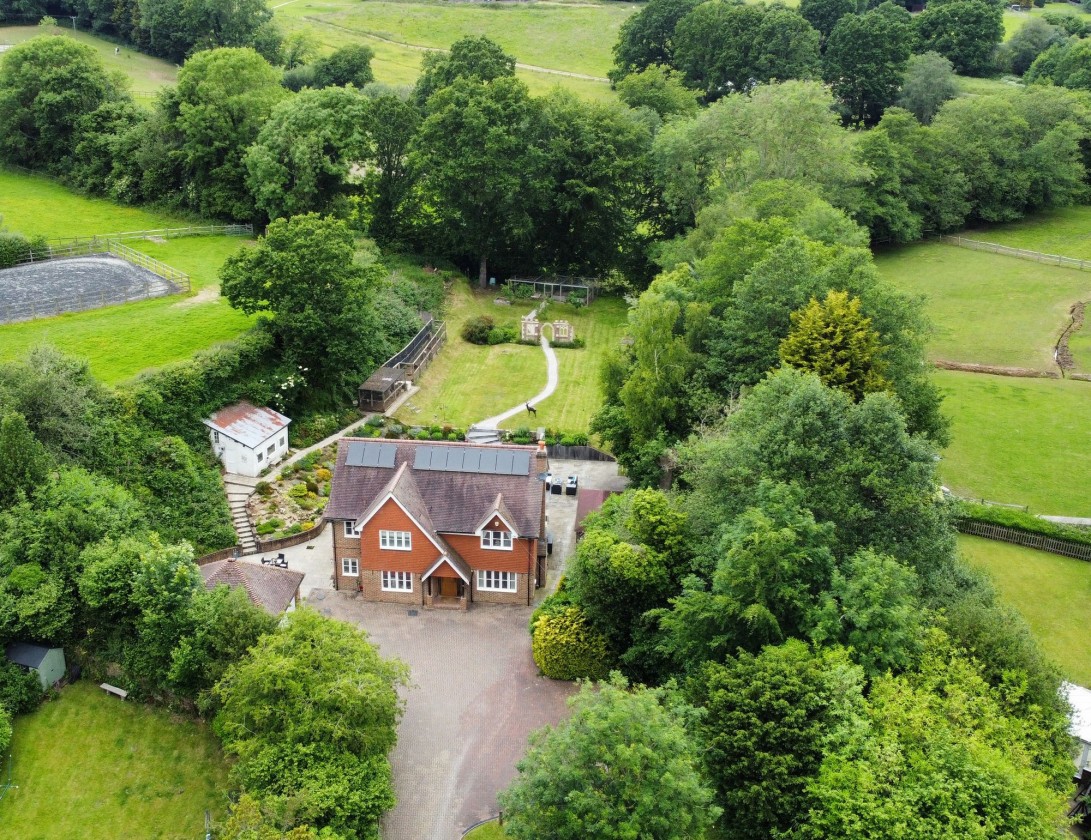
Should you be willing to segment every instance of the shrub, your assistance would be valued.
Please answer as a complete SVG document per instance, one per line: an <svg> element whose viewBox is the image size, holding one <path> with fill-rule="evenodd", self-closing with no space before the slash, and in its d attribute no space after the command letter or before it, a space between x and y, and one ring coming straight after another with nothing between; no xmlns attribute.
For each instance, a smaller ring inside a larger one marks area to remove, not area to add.
<svg viewBox="0 0 1091 840"><path fill-rule="evenodd" d="M378 427L369 427L366 431L366 436L370 438L374 438L382 436L382 429Z"/></svg>
<svg viewBox="0 0 1091 840"><path fill-rule="evenodd" d="M489 341L489 336L494 326L494 320L489 316L485 315L481 315L470 319L463 325L460 335L467 342L479 345L486 345Z"/></svg>
<svg viewBox="0 0 1091 840"><path fill-rule="evenodd" d="M45 241L41 237L31 240L21 234L4 231L0 231L0 269L11 267L32 257L36 251L45 250L46 246Z"/></svg>
<svg viewBox="0 0 1091 840"><path fill-rule="evenodd" d="M0 660L0 708L9 710L12 714L19 714L31 711L38 705L43 695L40 683L35 673L5 660Z"/></svg>
<svg viewBox="0 0 1091 840"><path fill-rule="evenodd" d="M283 521L275 517L257 524L256 531L259 536L263 536L271 534L283 527Z"/></svg>
<svg viewBox="0 0 1091 840"><path fill-rule="evenodd" d="M547 613L540 616L534 627L532 645L532 653L535 662L544 675L553 679L569 680L582 679L603 679L608 674L612 660L604 637L591 628L582 610L577 606L571 606L552 614Z"/></svg>
<svg viewBox="0 0 1091 840"><path fill-rule="evenodd" d="M315 479L318 481L329 481L332 476L332 472L328 469L324 467L320 467L315 470Z"/></svg>
<svg viewBox="0 0 1091 840"><path fill-rule="evenodd" d="M306 531L311 529L315 527L315 520L306 520L299 524L302 531Z"/></svg>
<svg viewBox="0 0 1091 840"><path fill-rule="evenodd" d="M317 493L309 492L302 498L296 499L296 504L302 509L308 511L315 511L320 505L320 501Z"/></svg>
<svg viewBox="0 0 1091 840"><path fill-rule="evenodd" d="M260 496L267 497L273 494L273 486L267 481L259 481L255 486L255 492Z"/></svg>
<svg viewBox="0 0 1091 840"><path fill-rule="evenodd" d="M562 577L555 592L545 598L533 612L528 625L529 632L533 635L535 624L544 615L555 615L574 605L572 599L567 589L566 580Z"/></svg>
<svg viewBox="0 0 1091 840"><path fill-rule="evenodd" d="M574 433L572 434L565 434L560 439L560 445L565 446L587 446L589 439L587 434L579 433Z"/></svg>
<svg viewBox="0 0 1091 840"><path fill-rule="evenodd" d="M516 342L518 335L514 326L505 326L503 327L495 327L488 332L486 343L491 346L507 343Z"/></svg>
<svg viewBox="0 0 1091 840"><path fill-rule="evenodd" d="M300 499L305 497L309 491L305 483L296 483L289 489L288 494L291 497L295 499Z"/></svg>
<svg viewBox="0 0 1091 840"><path fill-rule="evenodd" d="M586 296L584 293L576 292L570 292L566 299L566 303L578 308L586 305Z"/></svg>
<svg viewBox="0 0 1091 840"><path fill-rule="evenodd" d="M431 432L429 436L431 440L438 441L444 440L444 434L440 431L435 432Z"/></svg>
<svg viewBox="0 0 1091 840"><path fill-rule="evenodd" d="M446 435L446 440L456 442L461 440L461 436L454 432L451 432Z"/></svg>
<svg viewBox="0 0 1091 840"><path fill-rule="evenodd" d="M317 494L319 488L317 482L311 479L307 479L305 482L306 490L307 488L308 493Z"/></svg>
<svg viewBox="0 0 1091 840"><path fill-rule="evenodd" d="M370 427L382 427L385 423L385 418L383 415L375 414L367 418L364 425Z"/></svg>
<svg viewBox="0 0 1091 840"><path fill-rule="evenodd" d="M300 533L303 529L301 523L296 523L286 528L283 535L286 536L292 536Z"/></svg>

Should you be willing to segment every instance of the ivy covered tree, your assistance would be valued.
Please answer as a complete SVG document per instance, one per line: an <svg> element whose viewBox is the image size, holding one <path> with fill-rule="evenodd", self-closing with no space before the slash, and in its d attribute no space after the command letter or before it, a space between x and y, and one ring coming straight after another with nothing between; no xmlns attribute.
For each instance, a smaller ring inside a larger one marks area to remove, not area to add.
<svg viewBox="0 0 1091 840"><path fill-rule="evenodd" d="M712 794L697 768L697 748L683 725L692 712L664 690L630 686L616 674L607 682L585 686L571 701L573 716L553 729L542 730L532 736L530 749L518 765L519 776L499 798L505 816L504 831L515 840L536 840L545 836L557 840L584 840L589 837L616 840L638 837L677 840L702 836L719 812L711 803Z"/></svg>

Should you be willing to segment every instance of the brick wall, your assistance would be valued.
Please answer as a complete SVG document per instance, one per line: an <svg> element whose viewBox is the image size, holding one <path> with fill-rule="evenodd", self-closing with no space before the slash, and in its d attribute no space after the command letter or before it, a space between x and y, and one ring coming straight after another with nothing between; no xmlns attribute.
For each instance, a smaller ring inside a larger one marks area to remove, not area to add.
<svg viewBox="0 0 1091 840"><path fill-rule="evenodd" d="M537 540L521 538L513 540L512 550L483 549L480 544L480 537L473 535L441 534L445 541L474 569L482 569L513 572L526 574L533 569L537 553Z"/></svg>
<svg viewBox="0 0 1091 840"><path fill-rule="evenodd" d="M423 604L423 592L419 573L413 575L413 592L395 592L382 590L381 583L381 571L362 569L360 579L361 590L365 599L369 600L419 605Z"/></svg>
<svg viewBox="0 0 1091 840"><path fill-rule="evenodd" d="M341 558L360 558L360 539L347 537L344 533L344 526L343 521L334 521L330 524L333 535L334 559L334 577L336 589L352 591L360 589L360 581L358 577L342 575Z"/></svg>
<svg viewBox="0 0 1091 840"><path fill-rule="evenodd" d="M516 574L517 588L516 592L480 591L477 586L477 576L475 572L471 577L472 601L478 603L530 604L528 582L529 578L527 574Z"/></svg>
<svg viewBox="0 0 1091 840"><path fill-rule="evenodd" d="M388 501L366 524L360 535L360 546L361 566L373 570L406 571L422 575L435 561L441 553L427 536L415 525L407 514L394 501ZM411 550L380 549L380 530L407 531L411 534Z"/></svg>

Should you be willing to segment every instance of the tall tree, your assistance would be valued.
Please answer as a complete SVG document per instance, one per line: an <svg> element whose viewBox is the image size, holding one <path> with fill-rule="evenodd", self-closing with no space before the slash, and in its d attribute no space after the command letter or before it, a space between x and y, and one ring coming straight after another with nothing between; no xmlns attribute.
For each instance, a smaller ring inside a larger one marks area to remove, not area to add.
<svg viewBox="0 0 1091 840"><path fill-rule="evenodd" d="M209 216L248 220L253 214L253 201L246 183L245 153L280 100L290 95L279 83L279 74L263 57L249 47L202 51L189 59L179 73L177 91L177 115L174 126L180 136L179 152L184 168L184 193L190 206Z"/></svg>
<svg viewBox="0 0 1091 840"><path fill-rule="evenodd" d="M365 195L369 203L369 233L383 244L391 242L404 233L410 214L407 204L411 197L415 176L409 164L410 146L420 124L420 111L411 104L391 95L383 95L372 100L370 107L370 121L368 127L373 153L372 164L364 174Z"/></svg>
<svg viewBox="0 0 1091 840"><path fill-rule="evenodd" d="M662 65L650 65L641 71L630 74L617 82L615 86L619 97L625 104L634 109L644 107L650 108L662 118L676 114L691 117L698 111L697 94L685 86L676 72Z"/></svg>
<svg viewBox="0 0 1091 840"><path fill-rule="evenodd" d="M110 77L94 48L66 36L43 36L17 45L0 56L0 158L8 162L32 168L48 168L61 171L80 140L77 128L80 120L108 101L122 98L119 81Z"/></svg>
<svg viewBox="0 0 1091 840"><path fill-rule="evenodd" d="M368 100L357 91L337 87L324 90L306 90L276 106L246 154L247 181L258 207L272 219L311 212L327 212L346 191L351 166L369 157L368 129L370 112Z"/></svg>
<svg viewBox="0 0 1091 840"><path fill-rule="evenodd" d="M421 73L414 88L414 99L419 106L423 107L434 92L450 86L460 79L472 80L481 83L487 83L502 78L512 78L515 74L515 58L505 53L500 46L485 36L475 37L468 36L452 43L449 53L433 52L426 53L422 61Z"/></svg>
<svg viewBox="0 0 1091 840"><path fill-rule="evenodd" d="M838 22L847 15L856 14L857 8L856 0L801 0L799 10L802 16L820 33L823 43L827 40Z"/></svg>
<svg viewBox="0 0 1091 840"><path fill-rule="evenodd" d="M990 0L952 0L939 4L930 4L914 21L921 51L935 51L949 59L959 73L978 76L986 75L995 69L995 52L1003 39L1004 31L1002 6Z"/></svg>
<svg viewBox="0 0 1091 840"><path fill-rule="evenodd" d="M943 103L957 96L959 92L952 63L936 52L931 52L910 56L902 83L902 89L897 101L898 106L910 111L924 125L929 125Z"/></svg>
<svg viewBox="0 0 1091 840"><path fill-rule="evenodd" d="M463 77L433 94L428 101L428 114L416 136L412 160L426 201L433 206L437 222L436 235L446 238L450 250L477 261L480 286L487 286L489 257L530 243L533 226L533 208L540 202L542 155L533 142L538 106L530 100L524 83L506 74L486 85Z"/></svg>
<svg viewBox="0 0 1091 840"><path fill-rule="evenodd" d="M608 682L585 686L572 701L573 717L555 727L533 734L530 748L518 766L519 776L499 798L505 815L505 833L518 840L548 837L557 840L581 840L591 837L613 840L640 837L674 840L703 836L719 811L711 805L712 794L697 770L697 750L683 724L690 711L660 689L631 688L617 675Z"/></svg>
<svg viewBox="0 0 1091 840"><path fill-rule="evenodd" d="M220 274L222 292L232 305L248 314L271 313L270 329L279 343L288 373L302 377L310 388L330 396L352 393L362 372L378 363L389 351L373 304L382 269L378 264L366 268L356 263L354 237L343 222L311 214L272 222L256 247L239 251L225 262Z"/></svg>
<svg viewBox="0 0 1091 840"><path fill-rule="evenodd" d="M351 85L360 88L374 80L374 73L371 67L371 61L374 57L374 51L363 44L350 44L339 48L329 55L320 59L314 63L315 83L320 88Z"/></svg>
<svg viewBox="0 0 1091 840"><path fill-rule="evenodd" d="M10 506L22 496L30 496L46 478L51 460L43 445L36 439L23 416L15 411L0 417L0 509Z"/></svg>
<svg viewBox="0 0 1091 840"><path fill-rule="evenodd" d="M1063 44L1067 39L1065 33L1058 27L1051 25L1040 17L1033 17L1026 20L1017 32L1001 46L997 59L1013 73L1020 76L1024 75L1038 56L1055 44Z"/></svg>
<svg viewBox="0 0 1091 840"><path fill-rule="evenodd" d="M703 0L651 0L638 11L627 19L620 28L618 39L613 48L614 68L609 71L610 80L617 82L628 75L639 72L652 65L674 66L674 34L678 23Z"/></svg>
<svg viewBox="0 0 1091 840"><path fill-rule="evenodd" d="M866 14L843 16L828 37L824 59L824 75L843 106L845 119L851 123L875 124L897 96L912 48L913 34L911 19L905 9L888 2Z"/></svg>

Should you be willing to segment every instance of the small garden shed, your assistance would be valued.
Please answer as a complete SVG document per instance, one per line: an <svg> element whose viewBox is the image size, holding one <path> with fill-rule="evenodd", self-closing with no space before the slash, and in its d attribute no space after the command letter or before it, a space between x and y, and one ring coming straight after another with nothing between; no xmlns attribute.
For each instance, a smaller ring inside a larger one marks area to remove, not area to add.
<svg viewBox="0 0 1091 840"><path fill-rule="evenodd" d="M379 368L359 387L358 406L362 411L385 411L409 384L404 369L393 367L384 366Z"/></svg>
<svg viewBox="0 0 1091 840"><path fill-rule="evenodd" d="M6 658L12 662L36 673L42 686L43 690L48 689L65 676L66 665L63 648L51 648L41 645L30 643L12 642L6 646Z"/></svg>

